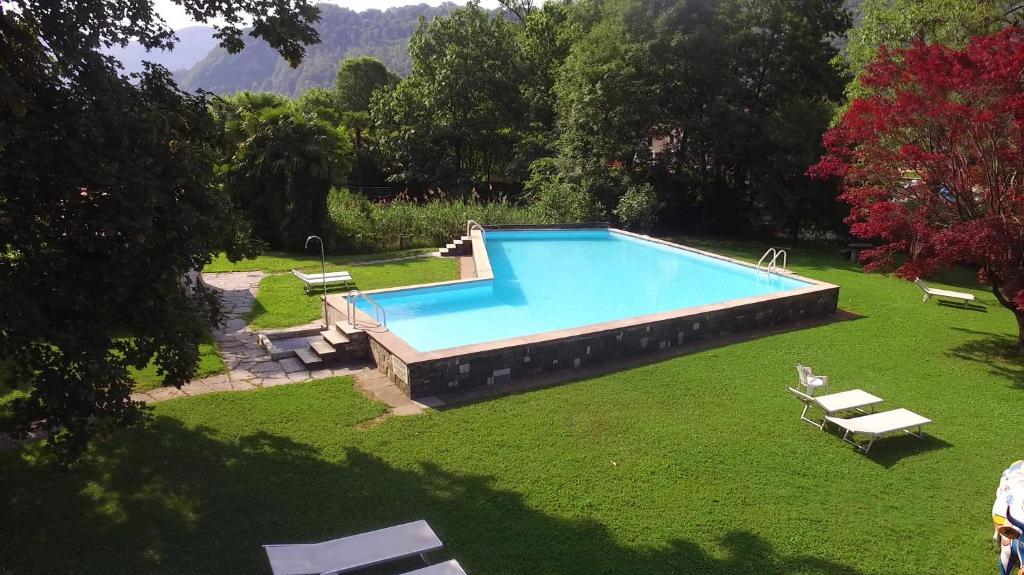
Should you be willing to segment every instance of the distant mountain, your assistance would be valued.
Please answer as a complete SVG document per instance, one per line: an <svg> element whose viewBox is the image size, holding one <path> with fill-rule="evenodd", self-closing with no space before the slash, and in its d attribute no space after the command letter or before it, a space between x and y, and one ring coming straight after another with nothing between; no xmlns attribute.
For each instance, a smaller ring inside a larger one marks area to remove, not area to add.
<svg viewBox="0 0 1024 575"><path fill-rule="evenodd" d="M231 55L218 46L190 69L177 75L180 87L191 91L202 89L216 93L233 93L241 90L274 92L294 96L311 87L327 87L333 83L340 61L347 57L366 55L378 58L392 71L403 76L408 74L411 66L408 53L408 44L421 16L428 19L449 14L458 5L445 3L435 8L425 4L396 7L382 11L374 9L358 12L331 4L320 4L321 20L316 26L321 40L320 44L309 46L303 62L294 69L263 41L250 39L240 53Z"/></svg>
<svg viewBox="0 0 1024 575"><path fill-rule="evenodd" d="M145 60L160 64L172 71L186 70L194 65L206 56L212 49L218 45L218 41L213 37L214 29L206 26L192 26L175 31L180 41L175 43L175 48L170 51L158 50L148 51L136 42L132 42L124 47L116 46L104 51L122 61L126 73L142 71L141 61Z"/></svg>

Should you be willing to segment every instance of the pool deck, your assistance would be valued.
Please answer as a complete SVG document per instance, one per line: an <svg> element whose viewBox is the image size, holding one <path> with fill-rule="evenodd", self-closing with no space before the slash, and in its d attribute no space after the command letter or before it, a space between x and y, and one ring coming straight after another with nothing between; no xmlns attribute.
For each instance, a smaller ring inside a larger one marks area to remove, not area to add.
<svg viewBox="0 0 1024 575"><path fill-rule="evenodd" d="M392 331L374 326L374 320L357 308L354 322L367 331L377 367L411 398L441 396L474 388L507 385L510 381L541 376L551 372L569 370L636 356L652 356L656 353L708 339L716 339L784 323L792 323L832 314L837 310L839 286L785 272L788 277L808 283L806 288L651 314L542 333L426 352L419 352ZM484 243L484 234L474 229L472 235L475 277L446 282L366 292L372 294L422 287L490 281L493 277ZM612 229L616 233L691 252L745 267L757 268L749 263L638 234ZM328 296L330 321L349 321L344 295Z"/></svg>

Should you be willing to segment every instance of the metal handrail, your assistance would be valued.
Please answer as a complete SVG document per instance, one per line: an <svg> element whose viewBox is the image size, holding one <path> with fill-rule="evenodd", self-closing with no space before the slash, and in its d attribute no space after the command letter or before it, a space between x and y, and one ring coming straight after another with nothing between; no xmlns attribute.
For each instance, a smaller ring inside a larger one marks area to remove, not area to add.
<svg viewBox="0 0 1024 575"><path fill-rule="evenodd" d="M466 227L466 237L470 237L472 229L480 229L482 235L485 234L485 230L483 226L474 220L468 220Z"/></svg>
<svg viewBox="0 0 1024 575"><path fill-rule="evenodd" d="M355 316L356 306L356 299L360 297L369 303L374 308L375 314L375 320L380 327L387 328L386 310L378 303L368 295L363 293L356 289L351 291L346 294L347 309L346 310L350 322L355 328L356 324Z"/></svg>
<svg viewBox="0 0 1024 575"><path fill-rule="evenodd" d="M777 251L773 246L764 253L758 261L756 266L759 271L762 270L762 265L766 259L770 256L777 256ZM766 266L765 271L769 270ZM770 267L770 262L768 267Z"/></svg>
<svg viewBox="0 0 1024 575"><path fill-rule="evenodd" d="M781 270L786 271L787 267L787 254L786 250L778 249L776 255L772 261L772 266L776 268L775 263L779 255L781 255L783 259Z"/></svg>
<svg viewBox="0 0 1024 575"><path fill-rule="evenodd" d="M782 265L781 269L785 272L788 262L788 256L785 250L771 247L762 255L757 264L758 271L764 271L772 274L773 269L778 269L777 262L779 257L782 256ZM766 266L762 266L767 258L771 257Z"/></svg>

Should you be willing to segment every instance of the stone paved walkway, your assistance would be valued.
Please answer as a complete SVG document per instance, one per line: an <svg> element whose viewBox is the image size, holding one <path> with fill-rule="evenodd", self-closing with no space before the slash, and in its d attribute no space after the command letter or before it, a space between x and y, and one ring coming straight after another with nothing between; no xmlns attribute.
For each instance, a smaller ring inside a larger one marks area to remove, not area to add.
<svg viewBox="0 0 1024 575"><path fill-rule="evenodd" d="M252 308L260 282L267 274L258 271L210 274L203 274L203 280L211 287L219 291L222 298L226 319L225 325L214 331L218 351L227 366L228 372L188 382L180 388L162 387L133 394L133 399L150 402L222 391L245 390L282 385L335 376L354 375L367 369L365 364L329 369L308 370L297 357L288 357L276 361L271 359L257 343L257 334L248 329L245 316Z"/></svg>

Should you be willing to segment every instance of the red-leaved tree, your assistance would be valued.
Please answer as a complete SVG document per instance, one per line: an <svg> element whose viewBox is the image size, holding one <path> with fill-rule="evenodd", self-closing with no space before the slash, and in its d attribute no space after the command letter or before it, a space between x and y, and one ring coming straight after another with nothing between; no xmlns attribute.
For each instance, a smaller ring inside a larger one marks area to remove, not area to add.
<svg viewBox="0 0 1024 575"><path fill-rule="evenodd" d="M908 280L959 264L978 267L980 280L990 283L997 300L1014 313L1020 327L1018 343L1024 349L1024 29L1012 27L990 36L976 38L962 51L943 46L920 44L901 50L883 48L861 80L873 95L854 100L838 126L828 131L823 139L827 154L807 172L814 177L839 177L841 189L840 199L853 206L847 221L854 236L877 241L879 247L863 252L866 270L893 271ZM896 254L909 255L902 265L897 265Z"/></svg>

